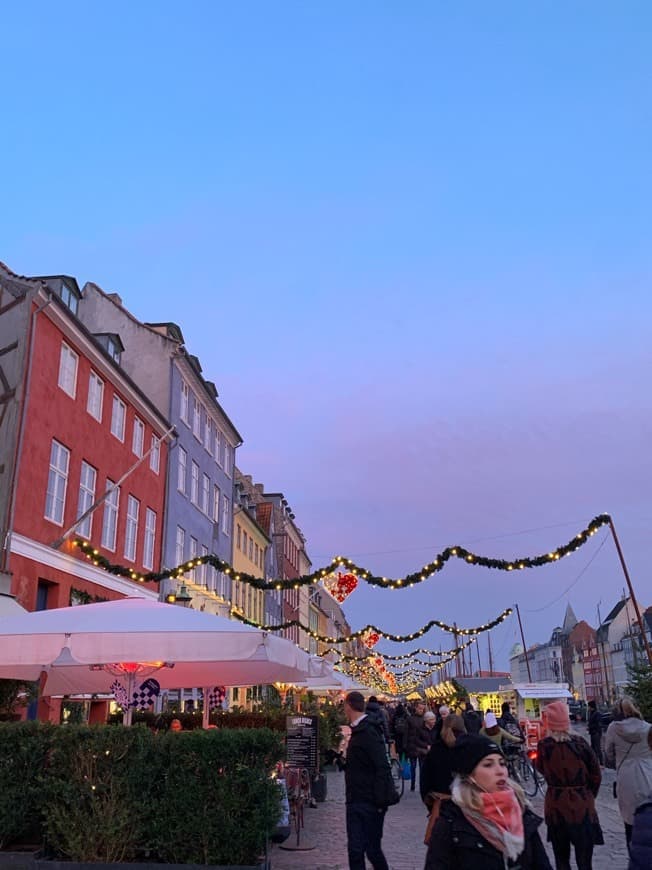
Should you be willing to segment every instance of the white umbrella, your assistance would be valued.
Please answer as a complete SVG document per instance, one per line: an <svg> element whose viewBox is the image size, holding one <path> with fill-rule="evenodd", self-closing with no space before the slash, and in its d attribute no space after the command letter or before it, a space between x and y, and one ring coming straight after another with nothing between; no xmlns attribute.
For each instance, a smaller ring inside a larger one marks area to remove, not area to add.
<svg viewBox="0 0 652 870"><path fill-rule="evenodd" d="M290 641L272 634L217 616L141 598L127 598L118 601L62 608L30 613L0 620L0 677L37 681L44 670L48 674L43 694L107 693L117 674L124 673L132 686L138 675L153 675L161 688L252 685L277 681L289 682L305 679L323 665L311 663L309 656Z"/></svg>

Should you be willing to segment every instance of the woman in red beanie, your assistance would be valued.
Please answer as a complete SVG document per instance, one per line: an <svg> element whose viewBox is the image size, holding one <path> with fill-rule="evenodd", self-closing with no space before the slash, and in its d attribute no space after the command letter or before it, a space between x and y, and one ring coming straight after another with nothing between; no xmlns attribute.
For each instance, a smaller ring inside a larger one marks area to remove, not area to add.
<svg viewBox="0 0 652 870"><path fill-rule="evenodd" d="M548 726L548 736L539 742L536 763L537 768L545 778L548 788L545 798L544 815L548 830L548 837L553 849L557 870L570 870L570 858L571 844L574 848L578 870L591 870L594 845L604 844L603 835L595 808L595 799L601 783L600 765L593 751L583 738L570 734L570 722L568 706L565 702L557 701L546 706L544 710Z"/></svg>

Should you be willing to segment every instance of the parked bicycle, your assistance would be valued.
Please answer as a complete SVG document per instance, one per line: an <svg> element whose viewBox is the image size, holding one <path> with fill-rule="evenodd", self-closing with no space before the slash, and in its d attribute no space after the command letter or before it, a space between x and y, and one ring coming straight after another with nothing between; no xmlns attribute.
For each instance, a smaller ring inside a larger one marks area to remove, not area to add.
<svg viewBox="0 0 652 870"><path fill-rule="evenodd" d="M510 778L521 785L527 797L534 797L538 791L545 794L545 781L541 775L536 769L533 762L536 755L536 750L527 750L521 746L506 749L506 760Z"/></svg>

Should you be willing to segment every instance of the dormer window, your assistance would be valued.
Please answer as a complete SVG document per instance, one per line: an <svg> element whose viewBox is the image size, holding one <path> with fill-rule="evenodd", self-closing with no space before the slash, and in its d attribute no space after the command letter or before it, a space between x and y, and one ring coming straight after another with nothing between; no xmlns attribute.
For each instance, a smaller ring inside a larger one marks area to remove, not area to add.
<svg viewBox="0 0 652 870"><path fill-rule="evenodd" d="M72 288L62 281L60 288L60 296L65 305L76 315L78 311L79 296L77 294Z"/></svg>
<svg viewBox="0 0 652 870"><path fill-rule="evenodd" d="M100 343L114 361L119 365L121 361L121 355L125 348L120 338L117 334L105 333L103 334L97 334L96 337Z"/></svg>

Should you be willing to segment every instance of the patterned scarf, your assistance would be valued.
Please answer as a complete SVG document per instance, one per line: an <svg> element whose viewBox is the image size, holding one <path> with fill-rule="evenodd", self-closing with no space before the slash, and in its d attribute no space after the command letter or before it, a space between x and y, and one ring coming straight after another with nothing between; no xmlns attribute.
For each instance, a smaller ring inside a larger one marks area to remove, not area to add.
<svg viewBox="0 0 652 870"><path fill-rule="evenodd" d="M492 793L481 792L483 807L480 812L466 807L461 807L466 818L480 834L485 839L503 855L506 867L508 860L514 860L520 856L524 849L524 832L522 808L514 792L511 789ZM454 787L453 794L453 800L456 796Z"/></svg>

